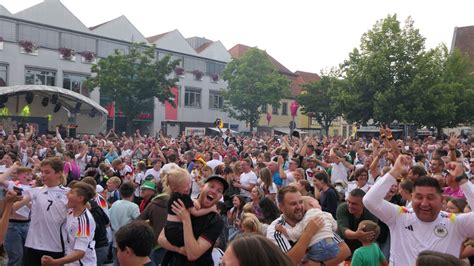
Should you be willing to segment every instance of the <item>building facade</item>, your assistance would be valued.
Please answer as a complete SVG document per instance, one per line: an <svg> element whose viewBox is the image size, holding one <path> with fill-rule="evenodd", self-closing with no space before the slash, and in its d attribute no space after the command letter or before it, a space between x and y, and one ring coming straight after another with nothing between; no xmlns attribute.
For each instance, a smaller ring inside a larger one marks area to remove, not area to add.
<svg viewBox="0 0 474 266"><path fill-rule="evenodd" d="M117 49L126 54L132 42L142 42L156 45L157 58L161 59L167 55L180 60L180 66L173 75L179 76L179 81L173 91L176 97L177 108L155 101L155 109L150 119L140 124L143 131L153 134L162 129L168 134L175 136L181 131L192 130L199 132L213 126L217 117L225 121L225 125L237 131L245 129L243 123L229 118L222 110L223 100L221 92L227 85L220 77L225 66L232 58L221 42L194 37L186 39L176 30L148 38L144 37L126 17L122 16L93 27L88 28L69 10L58 0L45 0L45 1L12 15L6 8L0 5L0 86L9 86L29 84L55 86L81 94L98 103L104 104L105 99L101 99L100 89L90 89L85 86L85 81L91 74L91 67L94 62L111 54ZM93 129L86 126L77 128L79 133L96 133ZM51 121L50 130L58 123L65 123L63 114L60 121ZM71 57L68 51L74 53Z"/></svg>

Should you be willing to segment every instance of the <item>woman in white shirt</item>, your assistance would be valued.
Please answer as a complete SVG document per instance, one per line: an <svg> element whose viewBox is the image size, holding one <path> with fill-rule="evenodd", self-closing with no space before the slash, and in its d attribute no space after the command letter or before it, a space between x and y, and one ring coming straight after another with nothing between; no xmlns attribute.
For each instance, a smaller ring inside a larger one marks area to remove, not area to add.
<svg viewBox="0 0 474 266"><path fill-rule="evenodd" d="M353 190L357 188L362 190L366 193L370 188L371 187L368 183L368 171L364 168L359 168L361 169L357 169L354 173L354 176L356 181L354 182L349 183L348 186L345 197L348 198L349 193Z"/></svg>

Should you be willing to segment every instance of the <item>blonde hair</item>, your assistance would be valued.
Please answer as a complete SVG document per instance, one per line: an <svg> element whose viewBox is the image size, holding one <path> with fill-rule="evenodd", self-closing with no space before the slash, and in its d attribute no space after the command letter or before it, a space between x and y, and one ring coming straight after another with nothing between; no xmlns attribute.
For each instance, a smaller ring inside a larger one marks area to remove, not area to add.
<svg viewBox="0 0 474 266"><path fill-rule="evenodd" d="M252 213L244 213L242 217L241 226L241 227L244 232L251 233L257 233L261 234L262 232L262 227L260 222L256 216Z"/></svg>
<svg viewBox="0 0 474 266"><path fill-rule="evenodd" d="M116 176L113 176L109 178L109 181L117 185L118 186L120 186L122 182L120 178Z"/></svg>
<svg viewBox="0 0 474 266"><path fill-rule="evenodd" d="M249 202L245 204L242 208L242 212L245 213L250 213L252 212L253 206L252 202Z"/></svg>
<svg viewBox="0 0 474 266"><path fill-rule="evenodd" d="M189 173L185 169L179 168L174 168L167 172L166 176L163 180L163 186L166 190L167 191L173 191L177 189L183 182L185 180L190 179Z"/></svg>
<svg viewBox="0 0 474 266"><path fill-rule="evenodd" d="M164 193L170 194L170 190L168 182L168 173L172 170L180 168L177 164L173 163L167 163L169 164L165 164L161 169L160 174L160 181L162 185L162 189Z"/></svg>

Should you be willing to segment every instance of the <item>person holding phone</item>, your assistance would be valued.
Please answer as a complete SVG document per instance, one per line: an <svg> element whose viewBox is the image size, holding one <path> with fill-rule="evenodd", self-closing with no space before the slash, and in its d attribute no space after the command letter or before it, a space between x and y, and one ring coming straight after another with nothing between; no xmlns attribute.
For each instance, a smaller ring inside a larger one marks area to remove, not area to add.
<svg viewBox="0 0 474 266"><path fill-rule="evenodd" d="M5 248L7 252L9 260L7 265L21 265L23 254L23 248L25 244L30 222L30 208L27 206L23 206L11 214L9 224L5 236ZM31 190L29 183L32 179L32 169L27 167L21 167L19 162L17 162L4 173L0 175L0 183L3 187L2 190L12 191L19 196L22 196L23 192ZM10 175L12 180L8 180Z"/></svg>

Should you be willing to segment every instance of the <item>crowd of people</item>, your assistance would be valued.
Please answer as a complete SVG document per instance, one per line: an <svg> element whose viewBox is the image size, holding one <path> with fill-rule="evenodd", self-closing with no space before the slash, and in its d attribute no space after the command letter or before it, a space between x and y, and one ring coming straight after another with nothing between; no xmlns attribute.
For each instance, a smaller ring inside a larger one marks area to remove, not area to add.
<svg viewBox="0 0 474 266"><path fill-rule="evenodd" d="M474 213L470 210L474 203L474 146L470 137L452 135L447 138L394 139L390 128L380 128L380 134L372 138L352 138L309 136L233 135L226 129L217 136L186 136L183 132L179 137L141 135L138 129L133 135L117 134L111 129L107 134L83 135L72 138L61 135L58 129L52 134L37 134L33 125L4 131L0 126L0 195L3 209L0 224L0 265L103 265L109 263L126 266L147 265L283 265L474 265Z"/></svg>

